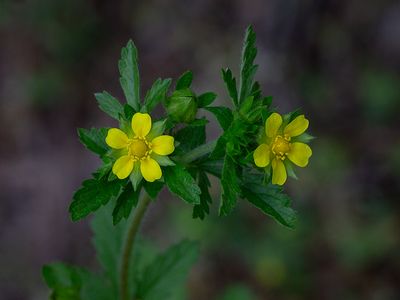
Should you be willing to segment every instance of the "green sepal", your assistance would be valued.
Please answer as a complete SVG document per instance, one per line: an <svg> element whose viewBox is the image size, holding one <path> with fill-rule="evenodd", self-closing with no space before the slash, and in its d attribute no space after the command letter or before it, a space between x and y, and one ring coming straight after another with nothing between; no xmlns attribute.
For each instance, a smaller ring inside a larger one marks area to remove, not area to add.
<svg viewBox="0 0 400 300"><path fill-rule="evenodd" d="M293 164L288 160L290 159L285 159L283 162L285 166L286 171L288 176L294 179L298 180L298 178L293 168Z"/></svg>
<svg viewBox="0 0 400 300"><path fill-rule="evenodd" d="M315 139L315 137L307 133L304 133L300 135L292 138L291 140L292 144L294 142L299 142L308 144L310 142Z"/></svg>
<svg viewBox="0 0 400 300"><path fill-rule="evenodd" d="M130 181L134 191L137 191L140 184L143 178L143 177L140 170L140 163L136 162L130 175L129 178Z"/></svg>
<svg viewBox="0 0 400 300"><path fill-rule="evenodd" d="M163 167L172 166L176 165L175 164L168 156L164 156L155 154L152 154L152 158L157 161L158 164Z"/></svg>
<svg viewBox="0 0 400 300"><path fill-rule="evenodd" d="M193 78L193 73L190 71L185 71L178 79L176 85L175 90L179 90L188 88L191 86Z"/></svg>
<svg viewBox="0 0 400 300"><path fill-rule="evenodd" d="M203 108L213 103L217 96L215 93L211 92L207 92L202 94L197 97L197 103L199 108Z"/></svg>
<svg viewBox="0 0 400 300"><path fill-rule="evenodd" d="M167 119L163 119L157 121L152 124L152 127L146 138L150 141L159 136L163 134L166 128Z"/></svg>

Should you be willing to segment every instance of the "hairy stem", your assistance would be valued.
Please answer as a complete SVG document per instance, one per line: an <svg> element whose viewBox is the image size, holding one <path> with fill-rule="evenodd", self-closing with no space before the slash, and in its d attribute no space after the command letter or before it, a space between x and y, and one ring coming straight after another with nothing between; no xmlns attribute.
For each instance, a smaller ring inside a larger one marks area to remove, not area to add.
<svg viewBox="0 0 400 300"><path fill-rule="evenodd" d="M211 153L214 149L217 143L217 139L213 141L209 142L198 147L181 156L179 159L179 161L185 164L189 163L203 156Z"/></svg>
<svg viewBox="0 0 400 300"><path fill-rule="evenodd" d="M145 192L141 198L134 212L134 216L127 232L125 241L123 249L120 272L120 292L121 300L129 300L128 283L129 268L131 256L132 251L136 236L140 226L141 222L149 204L151 199Z"/></svg>

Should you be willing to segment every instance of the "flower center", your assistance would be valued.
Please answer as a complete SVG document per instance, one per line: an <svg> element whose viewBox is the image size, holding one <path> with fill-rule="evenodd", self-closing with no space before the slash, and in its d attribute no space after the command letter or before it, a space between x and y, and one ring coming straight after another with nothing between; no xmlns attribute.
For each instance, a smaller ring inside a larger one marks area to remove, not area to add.
<svg viewBox="0 0 400 300"><path fill-rule="evenodd" d="M283 137L279 135L277 135L272 145L272 151L276 156L282 160L286 159L285 158L285 157L290 150L290 138L288 137Z"/></svg>
<svg viewBox="0 0 400 300"><path fill-rule="evenodd" d="M136 139L131 140L128 147L128 153L131 157L132 155L134 159L140 159L149 155L151 150L150 149L148 142L146 140L142 139L134 138Z"/></svg>

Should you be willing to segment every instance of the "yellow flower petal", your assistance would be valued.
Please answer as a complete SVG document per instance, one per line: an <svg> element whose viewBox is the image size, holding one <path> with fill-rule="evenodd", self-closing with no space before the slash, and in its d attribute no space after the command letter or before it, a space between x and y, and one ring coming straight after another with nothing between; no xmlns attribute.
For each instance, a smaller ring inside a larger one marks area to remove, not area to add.
<svg viewBox="0 0 400 300"><path fill-rule="evenodd" d="M134 162L132 158L127 155L124 155L117 159L113 166L112 170L115 175L120 179L124 179L128 177L132 171L132 170L134 166Z"/></svg>
<svg viewBox="0 0 400 300"><path fill-rule="evenodd" d="M284 134L290 136L288 137L293 137L298 136L305 132L307 129L309 125L309 121L306 119L304 115L301 115L297 117L286 126L284 130Z"/></svg>
<svg viewBox="0 0 400 300"><path fill-rule="evenodd" d="M149 114L145 113L135 113L135 114L132 118L131 124L134 134L139 137L145 137L150 131L152 126L152 122L151 117Z"/></svg>
<svg viewBox="0 0 400 300"><path fill-rule="evenodd" d="M152 143L152 149L156 154L163 155L167 155L171 154L174 150L174 139L172 136L166 135L162 135L153 139L151 143Z"/></svg>
<svg viewBox="0 0 400 300"><path fill-rule="evenodd" d="M272 162L272 167L273 171L272 178L272 184L282 185L286 182L287 176L286 170L284 164L282 160L278 159L274 159Z"/></svg>
<svg viewBox="0 0 400 300"><path fill-rule="evenodd" d="M295 164L300 167L304 167L307 166L309 158L311 157L312 153L312 151L310 147L306 144L298 142L291 144L291 149L290 151L287 155L290 160L291 161Z"/></svg>
<svg viewBox="0 0 400 300"><path fill-rule="evenodd" d="M268 145L266 144L262 144L258 146L254 152L253 156L256 166L261 167L265 167L269 164L270 160L270 150Z"/></svg>
<svg viewBox="0 0 400 300"><path fill-rule="evenodd" d="M162 174L162 173L161 169L159 165L155 160L151 158L148 158L141 161L140 169L143 176L146 181L151 182L161 178Z"/></svg>
<svg viewBox="0 0 400 300"><path fill-rule="evenodd" d="M272 138L276 135L278 130L282 124L282 118L280 114L276 113L272 113L268 118L265 123L265 132L267 136L268 137Z"/></svg>
<svg viewBox="0 0 400 300"><path fill-rule="evenodd" d="M121 149L126 147L127 146L128 138L126 134L121 130L116 128L111 128L110 130L109 128L106 138L106 143L112 148L117 149Z"/></svg>

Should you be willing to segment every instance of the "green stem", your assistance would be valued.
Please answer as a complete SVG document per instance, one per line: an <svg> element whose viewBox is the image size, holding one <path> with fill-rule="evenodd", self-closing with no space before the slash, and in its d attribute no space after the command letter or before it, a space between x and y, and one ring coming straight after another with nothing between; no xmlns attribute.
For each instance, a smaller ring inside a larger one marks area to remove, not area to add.
<svg viewBox="0 0 400 300"><path fill-rule="evenodd" d="M145 192L139 201L139 202L134 212L134 215L126 236L123 251L121 263L120 276L120 292L121 300L129 300L128 283L129 268L131 255L134 242L142 220L144 215L151 200L151 199Z"/></svg>
<svg viewBox="0 0 400 300"><path fill-rule="evenodd" d="M185 164L187 164L207 154L211 153L214 149L217 143L217 139L213 141L209 142L198 147L181 156L179 159L179 161Z"/></svg>

